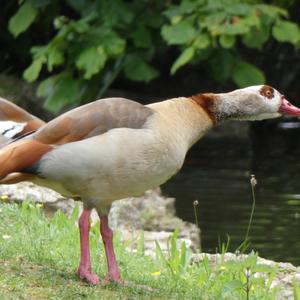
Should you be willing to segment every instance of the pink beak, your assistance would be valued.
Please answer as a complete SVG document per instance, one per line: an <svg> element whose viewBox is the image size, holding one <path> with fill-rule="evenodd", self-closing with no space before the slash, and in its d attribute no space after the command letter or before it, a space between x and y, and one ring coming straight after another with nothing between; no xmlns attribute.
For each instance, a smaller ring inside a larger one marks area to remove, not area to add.
<svg viewBox="0 0 300 300"><path fill-rule="evenodd" d="M282 101L281 106L280 106L278 111L284 115L291 116L300 116L300 109L293 105L288 101L286 100L284 96L282 96Z"/></svg>

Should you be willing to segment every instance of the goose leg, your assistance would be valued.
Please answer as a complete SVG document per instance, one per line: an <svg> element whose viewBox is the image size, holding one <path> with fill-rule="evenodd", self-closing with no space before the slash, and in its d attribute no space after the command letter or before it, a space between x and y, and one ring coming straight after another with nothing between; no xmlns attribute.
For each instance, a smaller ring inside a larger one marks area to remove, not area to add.
<svg viewBox="0 0 300 300"><path fill-rule="evenodd" d="M81 248L80 262L79 267L77 271L77 275L82 279L84 279L88 282L92 284L96 284L99 282L99 278L94 274L92 273L90 255L89 244L90 218L91 210L83 210L83 211L79 219L80 241L80 250Z"/></svg>
<svg viewBox="0 0 300 300"><path fill-rule="evenodd" d="M100 231L102 238L104 244L107 262L108 273L106 277L106 280L111 281L120 282L121 280L120 272L118 266L115 256L113 245L113 233L108 224L108 217L109 216L105 215L100 217L101 222L100 227Z"/></svg>

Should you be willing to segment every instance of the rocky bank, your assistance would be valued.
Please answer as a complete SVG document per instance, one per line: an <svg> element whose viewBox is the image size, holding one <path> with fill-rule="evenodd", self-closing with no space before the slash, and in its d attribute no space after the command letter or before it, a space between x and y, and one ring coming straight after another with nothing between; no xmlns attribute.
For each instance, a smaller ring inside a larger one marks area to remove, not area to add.
<svg viewBox="0 0 300 300"><path fill-rule="evenodd" d="M168 242L175 228L179 230L179 244L182 240L195 252L192 257L192 263L197 263L202 261L206 255L212 265L218 264L222 261L241 261L246 259L247 255L239 255L231 253L225 253L223 256L219 254L196 253L200 245L200 231L195 224L185 222L175 216L174 198L169 198L162 196L159 188L154 190L147 191L143 197L137 198L129 198L114 202L110 214L110 223L112 228L121 232L123 241L129 241L130 247L135 247L135 243L139 238L142 231L144 232L145 250L145 255L154 255L155 251L155 241L159 242L163 251L167 251ZM44 206L46 214L52 215L58 208L69 216L77 204L82 211L82 204L71 199L67 199L53 191L48 189L42 188L30 183L25 182L14 185L4 185L0 186L0 200L5 201L20 202L28 200L40 203ZM278 289L278 299L286 299L290 300L294 299L293 292L293 285L295 282L300 285L300 267L296 267L289 263L276 262L258 257L258 263L274 267L278 270L271 286ZM263 277L267 280L268 274L256 272L255 277ZM92 215L93 223L98 219L97 215L94 211Z"/></svg>

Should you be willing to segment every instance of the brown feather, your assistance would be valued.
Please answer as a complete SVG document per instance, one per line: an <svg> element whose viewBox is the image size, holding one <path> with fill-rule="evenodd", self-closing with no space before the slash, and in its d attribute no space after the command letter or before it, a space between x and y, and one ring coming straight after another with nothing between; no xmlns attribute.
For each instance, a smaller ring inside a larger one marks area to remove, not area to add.
<svg viewBox="0 0 300 300"><path fill-rule="evenodd" d="M24 181L33 181L33 180L36 176L32 174L24 173L20 173L16 172L8 175L2 179L0 180L0 184L15 184Z"/></svg>
<svg viewBox="0 0 300 300"><path fill-rule="evenodd" d="M213 111L214 109L216 99L216 95L212 93L205 93L203 94L197 94L190 97L193 101L194 101L201 107L202 107L207 114L210 118L212 120L213 124L216 124L217 123L217 119Z"/></svg>
<svg viewBox="0 0 300 300"><path fill-rule="evenodd" d="M26 125L22 131L16 135L16 137L20 136L26 133L37 130L39 128L45 124L45 122L34 116L30 114L25 110L21 108L15 104L5 99L0 97L0 121L12 121L22 123L26 123Z"/></svg>
<svg viewBox="0 0 300 300"><path fill-rule="evenodd" d="M37 131L34 135L34 139L46 144L54 144L58 145L80 140L102 134L111 129L124 127L137 129L142 127L147 120L148 117L153 114L152 109L144 106L136 102L122 98L107 98L90 103L72 110L62 115L51 121Z"/></svg>
<svg viewBox="0 0 300 300"><path fill-rule="evenodd" d="M2 178L13 172L17 172L22 170L25 168L30 166L39 160L44 154L53 149L51 146L44 144L34 140L25 139L21 140L12 143L0 150L0 178Z"/></svg>
<svg viewBox="0 0 300 300"><path fill-rule="evenodd" d="M15 104L5 99L0 97L0 120L9 120L17 122L24 122L33 120L37 121L34 123L37 125L41 125L46 123L32 115L25 110L21 108Z"/></svg>
<svg viewBox="0 0 300 300"><path fill-rule="evenodd" d="M38 129L44 125L45 123L45 122L37 118L33 119L27 122L27 123L24 129L23 128L22 134L29 132L34 131Z"/></svg>

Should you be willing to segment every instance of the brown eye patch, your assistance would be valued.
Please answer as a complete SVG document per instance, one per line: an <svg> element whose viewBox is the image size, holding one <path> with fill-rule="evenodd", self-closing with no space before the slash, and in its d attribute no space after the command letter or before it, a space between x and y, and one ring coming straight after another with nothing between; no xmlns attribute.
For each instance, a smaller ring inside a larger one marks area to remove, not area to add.
<svg viewBox="0 0 300 300"><path fill-rule="evenodd" d="M267 85L264 85L260 90L260 94L265 97L269 99L272 99L274 96L274 89L271 87Z"/></svg>

